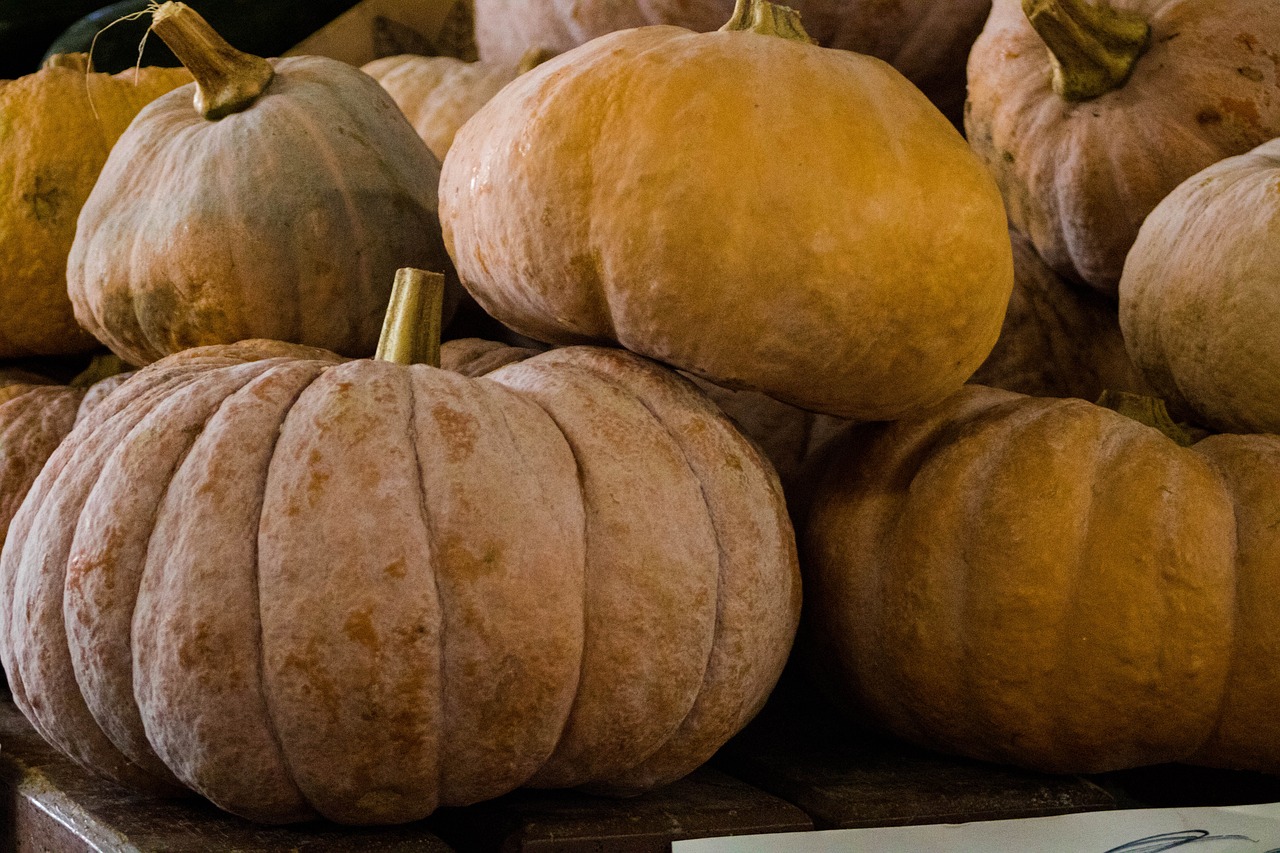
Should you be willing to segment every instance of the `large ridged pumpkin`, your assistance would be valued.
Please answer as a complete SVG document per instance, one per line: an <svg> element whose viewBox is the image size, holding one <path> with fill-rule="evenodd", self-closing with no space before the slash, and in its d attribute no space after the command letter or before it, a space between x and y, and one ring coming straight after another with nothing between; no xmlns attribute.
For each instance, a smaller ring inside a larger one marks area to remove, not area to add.
<svg viewBox="0 0 1280 853"><path fill-rule="evenodd" d="M90 72L84 54L54 56L43 69L13 81L0 81L0 358L89 352L101 345L77 324L67 292L67 256L73 242L77 218L106 161L111 147L140 109L156 97L190 81L190 76L184 69L142 68L112 76Z"/></svg>
<svg viewBox="0 0 1280 853"><path fill-rule="evenodd" d="M74 430L48 463L15 518L1 562L0 649L15 701L42 735L81 764L123 783L151 788L190 787L235 814L273 823L324 817L343 823L398 823L530 785L636 791L678 778L701 764L760 709L788 655L800 608L795 544L775 473L696 388L664 368L623 351L580 347L549 352L476 379L421 364L342 360L325 351L261 341L187 350L139 371ZM417 332L411 320L383 351L398 360Z"/></svg>
<svg viewBox="0 0 1280 853"><path fill-rule="evenodd" d="M1120 319L1132 356L1155 390L1201 422L1223 431L1280 433L1280 139L1222 161L1189 178L1159 204L1146 219L1127 258L1120 284Z"/></svg>
<svg viewBox="0 0 1280 853"><path fill-rule="evenodd" d="M702 34L664 25L609 34L549 61L511 82L459 131L441 172L441 214L447 246L465 285L487 312L522 335L553 343L613 342L729 388L755 390L801 408L854 418L888 418L941 399L959 387L987 357L997 337L1012 285L1012 254L999 193L960 135L912 85L879 59L812 46L790 11L759 0L745 1L722 31Z"/></svg>
<svg viewBox="0 0 1280 853"><path fill-rule="evenodd" d="M1012 224L1026 234L1054 271L1115 296L1126 255L1146 215L1181 182L1219 159L1246 152L1280 134L1280 64L1274 61L1280 40L1280 18L1273 0L1114 0L996 0L990 17L969 58L965 125L971 145L995 176L1004 195Z"/></svg>
<svg viewBox="0 0 1280 853"><path fill-rule="evenodd" d="M830 448L803 537L807 659L823 684L862 716L914 742L973 757L1057 772L1092 772L1176 761L1280 773L1280 674L1272 655L1280 640L1280 490L1280 438L1273 435L1217 435L1194 443L1148 400L1145 411L1164 431L1086 401L1034 398L971 385L939 407L892 424L858 426Z"/></svg>
<svg viewBox="0 0 1280 853"><path fill-rule="evenodd" d="M153 10L154 29L190 68L197 82L156 100L138 116L118 142L82 211L68 262L67 284L78 321L129 363L144 365L183 348L255 338L267 338L325 347L353 357L373 354L396 268L415 265L438 270L447 266L437 216L438 163L387 93L359 69L322 57L295 57L269 61L235 51L186 5L169 2ZM452 290L445 314L452 311L457 291Z"/></svg>

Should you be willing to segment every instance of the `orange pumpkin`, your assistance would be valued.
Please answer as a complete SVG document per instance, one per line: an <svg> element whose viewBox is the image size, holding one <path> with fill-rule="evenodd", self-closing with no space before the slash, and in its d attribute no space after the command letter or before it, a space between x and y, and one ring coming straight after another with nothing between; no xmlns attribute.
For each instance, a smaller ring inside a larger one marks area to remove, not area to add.
<svg viewBox="0 0 1280 853"><path fill-rule="evenodd" d="M121 782L153 788L188 786L236 814L273 823L323 816L342 823L411 822L437 808L490 798L523 785L584 786L632 792L678 778L701 764L760 709L787 657L800 606L795 544L775 473L706 398L672 372L618 349L575 348L546 353L475 380L423 364L341 360L328 352L256 340L185 351L141 370L77 427L49 461L15 518L1 562L0 650L15 700L44 737L82 764ZM413 313L393 315L382 355L407 361L431 343Z"/></svg>
<svg viewBox="0 0 1280 853"><path fill-rule="evenodd" d="M41 70L13 81L0 81L0 271L0 358L91 352L101 345L77 324L67 292L67 256L73 241L77 218L115 142L142 107L160 95L191 80L184 69L143 68L114 75L90 73L85 54L54 56Z"/></svg>
<svg viewBox="0 0 1280 853"><path fill-rule="evenodd" d="M508 85L460 130L441 172L441 212L447 245L465 285L487 312L522 335L553 343L613 342L729 388L755 390L797 407L852 418L889 418L947 396L970 376L994 346L1012 287L1012 256L999 192L958 133L914 87L879 59L813 46L786 10L755 0L719 32L700 34L669 26L644 27L604 36L539 66Z"/></svg>
<svg viewBox="0 0 1280 853"><path fill-rule="evenodd" d="M1272 711L1280 697L1280 677L1270 657L1280 638L1276 591L1280 588L1280 495L1280 438L1270 435L1212 436L1195 444L1163 415L1163 431L1083 400L1033 398L971 385L929 412L890 424L858 426L831 446L804 533L807 659L823 684L858 713L909 740L949 752L1056 772L1096 772L1175 760L1280 773L1280 728Z"/></svg>
<svg viewBox="0 0 1280 853"><path fill-rule="evenodd" d="M1212 163L1280 136L1280 68L1272 58L1280 39L1280 19L1272 0L1218 0L1214 2L1171 2L1167 0L996 0L990 17L969 58L966 127L969 141L1000 184L1013 226L1025 234L1056 272L1115 297L1124 261L1145 217L1179 183Z"/></svg>

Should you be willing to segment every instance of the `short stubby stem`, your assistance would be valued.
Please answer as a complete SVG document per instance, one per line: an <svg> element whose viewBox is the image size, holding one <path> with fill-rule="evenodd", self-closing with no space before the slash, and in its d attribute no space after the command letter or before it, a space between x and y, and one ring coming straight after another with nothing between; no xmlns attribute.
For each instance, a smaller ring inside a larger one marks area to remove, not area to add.
<svg viewBox="0 0 1280 853"><path fill-rule="evenodd" d="M425 364L439 368L440 354L445 276L441 273L409 268L403 268L397 271L376 354L376 359L404 365Z"/></svg>
<svg viewBox="0 0 1280 853"><path fill-rule="evenodd" d="M1205 435L1204 431L1175 422L1170 414L1164 401L1160 398L1122 391L1106 390L1098 399L1097 404L1159 431L1179 445L1189 447Z"/></svg>
<svg viewBox="0 0 1280 853"><path fill-rule="evenodd" d="M1023 10L1031 24L1048 47L1053 70L1052 86L1057 94L1069 101L1089 100L1119 88L1126 82L1150 41L1150 25L1142 15L1114 9L1103 0L1093 6L1083 0L1022 0Z"/></svg>
<svg viewBox="0 0 1280 853"><path fill-rule="evenodd" d="M199 14L183 3L170 1L156 7L152 16L152 27L192 75L197 85L195 108L207 118L213 120L244 110L253 105L274 77L273 67L267 60L239 51L226 42Z"/></svg>
<svg viewBox="0 0 1280 853"><path fill-rule="evenodd" d="M810 43L814 42L802 26L799 12L786 6L776 5L765 0L737 0L732 17L720 30L725 31L747 31Z"/></svg>

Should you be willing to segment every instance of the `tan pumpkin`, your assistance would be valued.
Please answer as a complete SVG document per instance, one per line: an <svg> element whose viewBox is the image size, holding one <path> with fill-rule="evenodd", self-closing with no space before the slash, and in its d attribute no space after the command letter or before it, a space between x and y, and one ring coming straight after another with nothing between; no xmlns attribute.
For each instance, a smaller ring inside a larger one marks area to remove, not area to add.
<svg viewBox="0 0 1280 853"><path fill-rule="evenodd" d="M1126 0L1094 5L1085 0L998 0L969 58L966 127L970 143L995 176L1005 198L1012 225L1027 235L1053 270L1115 296L1126 255L1145 216L1180 182L1213 163L1280 135L1280 66L1273 60L1280 41L1280 19L1272 0L1222 0L1213 3L1166 0Z"/></svg>
<svg viewBox="0 0 1280 853"><path fill-rule="evenodd" d="M130 785L190 787L236 814L271 823L325 817L345 824L414 821L437 808L494 797L521 785L636 791L680 777L703 762L759 710L784 664L799 614L796 548L776 476L759 454L693 386L659 366L623 351L579 347L549 352L475 380L423 364L342 360L324 351L262 341L189 350L147 367L110 397L58 448L15 518L0 566L6 596L0 618L0 648L15 700L47 739L84 765ZM421 329L409 314L392 323L383 356L403 360Z"/></svg>
<svg viewBox="0 0 1280 853"><path fill-rule="evenodd" d="M439 232L436 195L439 165L383 89L356 68L321 57L294 57L270 62L235 51L183 3L166 3L153 11L154 29L192 70L197 83L152 102L119 140L82 212L68 263L68 287L78 320L114 351L132 363L145 364L186 347L252 338L272 338L325 347L350 355L372 354L396 267L414 264L440 269L447 265ZM457 291L451 290L446 314L456 302Z"/></svg>
<svg viewBox="0 0 1280 853"><path fill-rule="evenodd" d="M1203 423L1223 431L1280 433L1280 244L1280 141L1271 141L1246 154L1224 160L1189 178L1163 200L1146 219L1125 264L1120 286L1120 321L1133 358L1156 391Z"/></svg>
<svg viewBox="0 0 1280 853"><path fill-rule="evenodd" d="M143 68L114 75L89 72L85 54L54 56L41 70L16 80L0 82L0 271L0 358L83 353L101 345L76 323L66 286L66 264L79 213L107 159L109 150L139 110L152 99L192 79L183 69Z"/></svg>
<svg viewBox="0 0 1280 853"><path fill-rule="evenodd" d="M67 385L59 385L41 376L23 371L0 370L0 546L4 543L11 520L44 464L79 419L83 418L132 373L114 356L96 357L87 368Z"/></svg>
<svg viewBox="0 0 1280 853"><path fill-rule="evenodd" d="M1079 397L1094 402L1106 390L1145 393L1149 390L1129 356L1119 324L1117 304L1111 299L1088 289L1070 285L1048 268L1025 237L1011 230L1014 258L1015 284L1001 334L990 356L969 381L1035 396Z"/></svg>
<svg viewBox="0 0 1280 853"><path fill-rule="evenodd" d="M800 488L805 464L825 441L848 425L846 420L799 409L755 392L726 389L692 375L685 375L730 418L746 437L754 441L776 471L787 495ZM482 376L507 365L519 362L545 351L539 348L514 346L475 338L463 338L445 342L441 348L441 364L444 369L470 376Z"/></svg>
<svg viewBox="0 0 1280 853"><path fill-rule="evenodd" d="M721 31L699 34L673 27L643 27L602 37L541 65L509 84L461 129L445 162L441 182L441 212L447 245L466 287L488 313L521 334L552 343L613 342L729 388L754 390L801 408L852 418L889 418L952 393L987 357L997 337L1012 285L1011 250L999 193L954 128L904 78L877 59L811 45L787 10L755 0Z"/></svg>
<svg viewBox="0 0 1280 853"><path fill-rule="evenodd" d="M458 129L505 85L550 56L535 47L514 65L483 62L468 62L449 56L421 56L408 54L379 58L362 66L362 70L377 80L391 96L419 135L439 160L443 161Z"/></svg>
<svg viewBox="0 0 1280 853"><path fill-rule="evenodd" d="M787 4L800 12L806 31L824 46L873 55L890 63L927 94L942 111L958 123L965 96L965 65L969 49L981 30L992 0L793 0ZM528 48L543 46L562 52L616 30L667 23L701 32L715 30L732 14L735 0L509 0L475 0L476 42L482 59L513 65Z"/></svg>
<svg viewBox="0 0 1280 853"><path fill-rule="evenodd" d="M806 658L824 685L869 719L916 743L973 757L1057 772L1094 772L1177 760L1280 773L1280 728L1272 711L1280 699L1280 677L1270 655L1280 639L1280 532L1273 523L1280 510L1280 438L1271 435L1213 436L1187 448L1190 438L1161 416L1167 435L1130 417L1080 400L1033 398L974 385L926 413L891 424L858 426L831 448L804 533Z"/></svg>

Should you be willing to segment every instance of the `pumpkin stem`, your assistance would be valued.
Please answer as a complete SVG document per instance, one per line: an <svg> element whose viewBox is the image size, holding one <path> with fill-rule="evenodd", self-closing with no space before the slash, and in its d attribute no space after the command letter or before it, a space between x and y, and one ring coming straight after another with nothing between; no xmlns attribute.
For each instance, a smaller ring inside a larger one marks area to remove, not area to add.
<svg viewBox="0 0 1280 853"><path fill-rule="evenodd" d="M76 388L87 388L105 379L133 369L122 359L113 353L101 353L93 356L87 367L80 373L70 380L69 386Z"/></svg>
<svg viewBox="0 0 1280 853"><path fill-rule="evenodd" d="M1122 391L1105 390L1097 401L1097 405L1110 409L1142 424L1156 429L1182 447L1190 446L1208 434L1204 431L1173 421L1164 400L1154 397Z"/></svg>
<svg viewBox="0 0 1280 853"><path fill-rule="evenodd" d="M792 8L771 3L766 0L737 0L735 9L730 20L719 29L723 31L748 31L811 43L815 43L802 26L800 13Z"/></svg>
<svg viewBox="0 0 1280 853"><path fill-rule="evenodd" d="M1119 88L1127 81L1136 63L1148 46L1151 27L1144 17L1136 13L1116 10L1103 0L1092 6L1082 0L1022 0L1023 10L1031 24L1048 47L1053 71L1052 83L1055 93L1069 101L1089 100Z"/></svg>
<svg viewBox="0 0 1280 853"><path fill-rule="evenodd" d="M61 68L87 74L90 70L89 58L87 53L81 52L73 52L62 54L55 54L48 57L41 65L41 69Z"/></svg>
<svg viewBox="0 0 1280 853"><path fill-rule="evenodd" d="M523 55L517 64L517 74L524 74L557 55L555 51L546 48L538 47L534 47L527 50Z"/></svg>
<svg viewBox="0 0 1280 853"><path fill-rule="evenodd" d="M376 359L404 365L425 364L438 368L440 364L440 346L445 279L444 274L403 267L397 271L376 354Z"/></svg>
<svg viewBox="0 0 1280 853"><path fill-rule="evenodd" d="M192 75L197 85L195 108L208 119L215 120L250 107L267 87L275 73L267 60L239 51L230 45L197 13L183 3L170 1L157 6L152 13L152 27Z"/></svg>

